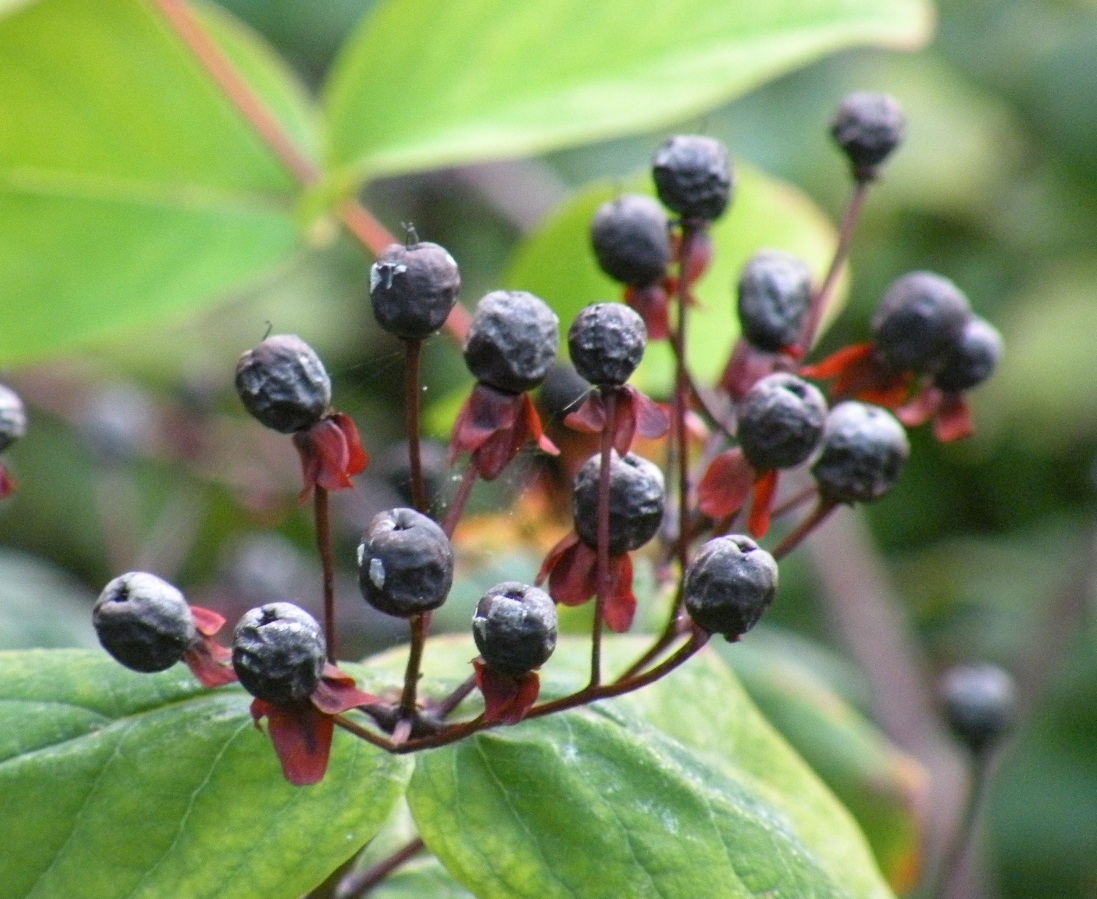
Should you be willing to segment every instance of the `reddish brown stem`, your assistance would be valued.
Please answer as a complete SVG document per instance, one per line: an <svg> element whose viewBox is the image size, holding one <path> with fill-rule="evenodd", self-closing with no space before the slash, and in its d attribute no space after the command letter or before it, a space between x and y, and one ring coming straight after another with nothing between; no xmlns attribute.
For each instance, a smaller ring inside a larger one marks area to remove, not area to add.
<svg viewBox="0 0 1097 899"><path fill-rule="evenodd" d="M417 837L384 859L364 871L352 872L342 881L336 893L336 899L360 899L381 883L390 875L425 849L425 845L421 838Z"/></svg>
<svg viewBox="0 0 1097 899"><path fill-rule="evenodd" d="M420 370L421 340L406 340L405 345L405 418L411 488L413 505L416 510L425 514L427 510L425 490L422 470L420 432Z"/></svg>
<svg viewBox="0 0 1097 899"><path fill-rule="evenodd" d="M590 686L597 686L601 680L601 646L604 627L603 619L606 601L610 588L609 555L610 527L610 489L613 440L616 426L616 393L612 389L604 392L605 425L601 435L597 532L597 587L592 635Z"/></svg>
<svg viewBox="0 0 1097 899"><path fill-rule="evenodd" d="M456 494L451 502L444 522L443 529L447 537L452 538L477 479L477 472L474 465L470 464L463 475L461 483Z"/></svg>
<svg viewBox="0 0 1097 899"><path fill-rule="evenodd" d="M431 711L438 719L443 719L450 715L476 687L476 675L471 675L468 679L455 689L446 697L431 707Z"/></svg>
<svg viewBox="0 0 1097 899"><path fill-rule="evenodd" d="M426 637L426 631L429 620L429 614L420 614L412 617L410 621L411 638L409 655L400 705L400 717L402 721L413 721L417 713L416 705L417 687L420 676L420 668Z"/></svg>
<svg viewBox="0 0 1097 899"><path fill-rule="evenodd" d="M314 512L316 535L316 543L321 562L322 578L324 630L327 647L327 657L329 662L334 663L337 657L334 586L335 578L335 569L331 545L329 495L326 489L318 485L314 488Z"/></svg>
<svg viewBox="0 0 1097 899"><path fill-rule="evenodd" d="M773 558L779 561L790 553L837 508L838 504L832 501L821 498L812 512L795 528L788 534L772 552Z"/></svg>

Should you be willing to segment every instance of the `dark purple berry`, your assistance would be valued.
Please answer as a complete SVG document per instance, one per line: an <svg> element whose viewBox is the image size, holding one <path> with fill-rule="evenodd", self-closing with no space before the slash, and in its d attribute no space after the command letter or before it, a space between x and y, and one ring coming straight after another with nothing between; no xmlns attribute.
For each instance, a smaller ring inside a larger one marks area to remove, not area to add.
<svg viewBox="0 0 1097 899"><path fill-rule="evenodd" d="M318 622L309 614L295 605L287 602L274 602L248 611L237 624L233 635L232 664L240 682L248 692L257 698L276 705L286 705L305 702L319 685L325 665L326 644Z"/></svg>
<svg viewBox="0 0 1097 899"><path fill-rule="evenodd" d="M778 569L774 558L748 537L735 535L715 538L707 542L687 569L684 586L685 606L692 620L706 632L723 634L730 641L736 641L757 622L774 599L778 583Z"/></svg>
<svg viewBox="0 0 1097 899"><path fill-rule="evenodd" d="M948 725L952 731L972 752L979 753L996 743L1011 728L1016 712L1016 699L1014 681L1007 672L997 666L983 663L956 666L946 671L939 681L939 696Z"/></svg>
<svg viewBox="0 0 1097 899"><path fill-rule="evenodd" d="M966 323L956 344L951 347L934 377L934 384L941 389L950 392L960 392L979 385L989 377L997 367L1003 348L1002 337L996 328L984 319L973 315Z"/></svg>
<svg viewBox="0 0 1097 899"><path fill-rule="evenodd" d="M670 209L686 219L712 221L723 213L730 202L734 185L732 168L726 147L719 141L709 137L693 135L672 136L657 149L653 161L653 176L659 198Z"/></svg>
<svg viewBox="0 0 1097 899"><path fill-rule="evenodd" d="M430 518L412 509L398 508L380 513L372 519L359 548L359 586L363 596L370 605L386 614L407 618L438 608L446 599L452 584L454 560L451 544L442 529Z"/></svg>
<svg viewBox="0 0 1097 899"><path fill-rule="evenodd" d="M646 287L662 279L671 260L668 219L660 204L650 197L643 195L623 195L600 206L593 218L591 226L591 242L598 263L604 272L617 281L640 288Z"/></svg>
<svg viewBox="0 0 1097 899"><path fill-rule="evenodd" d="M470 326L464 349L464 359L470 371L478 381L505 392L516 394L532 389L541 383L555 361L559 340L559 319L540 298L524 291L499 291L488 293L478 304Z"/></svg>
<svg viewBox="0 0 1097 899"><path fill-rule="evenodd" d="M889 286L872 320L872 335L879 357L894 371L933 372L938 370L951 349L956 345L971 314L967 299L952 281L934 273L919 271L902 276Z"/></svg>
<svg viewBox="0 0 1097 899"><path fill-rule="evenodd" d="M422 340L437 332L442 326L456 303L460 287L460 276L457 263L443 247L431 242L420 242L410 245L392 244L383 251L372 266L370 274L370 295L375 318L382 329L398 337L409 340Z"/></svg>
<svg viewBox="0 0 1097 899"><path fill-rule="evenodd" d="M135 671L154 672L165 670L177 662L198 638L192 615L183 594L174 586L152 574L144 572L129 572L110 581L100 595L93 609L93 624L102 647L121 664Z"/></svg>
<svg viewBox="0 0 1097 899"><path fill-rule="evenodd" d="M904 113L897 101L887 95L875 93L854 93L847 96L840 105L831 126L831 133L838 145L849 159L857 177L872 177L876 169L904 139L906 122Z"/></svg>
<svg viewBox="0 0 1097 899"><path fill-rule="evenodd" d="M573 366L561 363L553 366L546 377L538 398L538 407L542 420L546 422L562 422L565 417L577 408L585 396L589 393L591 385L575 371Z"/></svg>
<svg viewBox="0 0 1097 899"><path fill-rule="evenodd" d="M490 589L478 603L472 621L475 644L488 666L506 674L518 676L538 668L548 660L555 648L557 640L557 614L555 604L548 594L535 587L516 582L504 582Z"/></svg>
<svg viewBox="0 0 1097 899"><path fill-rule="evenodd" d="M890 413L879 407L855 401L845 401L832 408L825 422L821 453L811 468L821 494L827 500L840 503L869 502L880 498L893 487L909 454L909 444L904 428Z"/></svg>
<svg viewBox="0 0 1097 899"><path fill-rule="evenodd" d="M768 470L789 468L804 462L816 448L821 440L827 415L826 401L818 389L804 380L788 373L775 373L756 382L736 408L738 425L737 434L743 454L756 470Z"/></svg>
<svg viewBox="0 0 1097 899"><path fill-rule="evenodd" d="M27 424L25 408L19 396L11 389L4 385L0 385L0 452L4 451L25 435Z"/></svg>
<svg viewBox="0 0 1097 899"><path fill-rule="evenodd" d="M800 335L811 299L811 274L806 264L791 255L775 250L762 250L753 255L743 269L738 284L738 314L744 338L758 349L775 352L795 344Z"/></svg>
<svg viewBox="0 0 1097 899"><path fill-rule="evenodd" d="M609 555L616 556L636 549L648 542L657 532L662 522L665 502L665 485L661 470L654 464L632 453L619 457L614 451L610 467L609 520ZM601 468L601 456L595 454L584 464L576 476L573 495L573 513L576 531L581 540L592 549L597 549L599 479Z"/></svg>
<svg viewBox="0 0 1097 899"><path fill-rule="evenodd" d="M264 425L282 433L291 433L308 429L319 421L327 412L331 401L331 383L323 364L311 347L295 335L275 335L243 354L238 362L235 377L236 390L247 410Z"/></svg>
<svg viewBox="0 0 1097 899"><path fill-rule="evenodd" d="M633 373L642 359L647 339L647 332L642 317L631 308L621 303L607 302L585 307L575 318L569 330L568 339L571 360L578 374L592 384L618 386L624 384Z"/></svg>

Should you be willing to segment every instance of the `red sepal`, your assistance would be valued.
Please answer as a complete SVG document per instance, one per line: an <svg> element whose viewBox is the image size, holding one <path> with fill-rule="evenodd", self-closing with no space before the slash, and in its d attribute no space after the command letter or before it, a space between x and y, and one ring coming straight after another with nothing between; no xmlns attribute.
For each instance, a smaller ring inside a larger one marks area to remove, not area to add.
<svg viewBox="0 0 1097 899"><path fill-rule="evenodd" d="M839 350L816 365L800 367L798 374L802 377L818 380L834 380L829 392L834 399L854 398L890 409L898 408L907 400L914 377L912 372L896 372L882 363L877 356L873 344L866 343L852 345Z"/></svg>
<svg viewBox="0 0 1097 899"><path fill-rule="evenodd" d="M494 480L528 442L533 441L545 452L554 455L560 452L544 434L539 415L527 394L509 394L477 382L459 413L450 447L449 456L451 465L462 453L472 454L472 463L480 477L486 481Z"/></svg>
<svg viewBox="0 0 1097 899"><path fill-rule="evenodd" d="M777 371L788 371L792 366L791 359L787 355L770 353L757 348L742 338L736 342L730 358L720 379L719 385L733 400L740 401L757 381Z"/></svg>
<svg viewBox="0 0 1097 899"><path fill-rule="evenodd" d="M0 499L6 498L15 493L18 488L16 479L4 465L0 464Z"/></svg>
<svg viewBox="0 0 1097 899"><path fill-rule="evenodd" d="M746 503L757 475L739 448L734 448L714 457L698 486L698 508L705 515L715 520L722 520L737 513Z"/></svg>
<svg viewBox="0 0 1097 899"><path fill-rule="evenodd" d="M342 714L354 708L378 704L382 701L376 696L358 690L354 678L329 663L325 665L320 683L311 695L310 700L316 709L328 715Z"/></svg>
<svg viewBox="0 0 1097 899"><path fill-rule="evenodd" d="M368 456L364 450L356 427L350 417L340 413L334 413L327 416L308 429L294 434L293 440L300 456L304 483L300 498L303 502L317 486L329 491L353 488L353 483L350 478L361 473L368 463Z"/></svg>
<svg viewBox="0 0 1097 899"><path fill-rule="evenodd" d="M309 702L280 706L255 698L251 705L251 714L257 728L262 717L268 718L268 730L285 777L292 785L303 786L318 783L323 779L329 759L334 727L332 718L317 709Z"/></svg>
<svg viewBox="0 0 1097 899"><path fill-rule="evenodd" d="M195 606L189 606L190 612L196 628L201 635L211 637L218 633L225 622L225 618L219 614L211 610Z"/></svg>
<svg viewBox="0 0 1097 899"><path fill-rule="evenodd" d="M205 687L213 688L237 681L237 676L231 664L231 651L214 641L211 635L206 635L199 626L199 637L184 653L182 660L190 669L195 678Z"/></svg>
<svg viewBox="0 0 1097 899"><path fill-rule="evenodd" d="M934 436L940 443L948 443L971 437L975 431L969 405L962 393L943 391L931 385L927 387L907 404L896 411L897 418L908 427L917 427L932 420Z"/></svg>
<svg viewBox="0 0 1097 899"><path fill-rule="evenodd" d="M483 719L485 723L511 725L519 723L535 703L539 693L539 676L533 671L517 676L497 671L478 658L473 661L477 686L483 695L485 704Z"/></svg>
<svg viewBox="0 0 1097 899"><path fill-rule="evenodd" d="M770 524L770 514L778 483L778 470L771 470L760 474L755 483L753 491L753 500L748 519L748 528L751 534L757 539L764 537L768 531Z"/></svg>
<svg viewBox="0 0 1097 899"><path fill-rule="evenodd" d="M582 605L595 597L598 591L598 574L597 553L579 540L576 534L570 533L548 553L535 582L540 585L548 577L548 592L555 602L570 606ZM603 604L603 619L609 628L618 633L627 631L631 626L637 603L632 590L633 570L630 556L626 553L609 557L609 582Z"/></svg>
<svg viewBox="0 0 1097 899"><path fill-rule="evenodd" d="M670 333L668 309L669 301L665 280L642 288L630 286L626 287L623 298L625 303L640 315L645 325L649 341L666 339Z"/></svg>
<svg viewBox="0 0 1097 899"><path fill-rule="evenodd" d="M630 555L626 554L609 558L609 589L603 601L603 619L609 629L616 633L623 633L629 630L633 621L637 605L637 601L632 589L633 573Z"/></svg>
<svg viewBox="0 0 1097 899"><path fill-rule="evenodd" d="M689 253L687 258L681 260L687 284L692 285L696 283L708 268L711 262L713 254L712 240L708 231L694 231L689 246Z"/></svg>
<svg viewBox="0 0 1097 899"><path fill-rule="evenodd" d="M650 440L661 437L669 430L669 418L663 409L639 390L629 385L603 389L615 391L615 411L613 427L613 447L621 456L629 451L637 433ZM565 417L564 422L566 426L583 433L602 433L607 424L606 397L601 391L592 391L582 402L578 408Z"/></svg>

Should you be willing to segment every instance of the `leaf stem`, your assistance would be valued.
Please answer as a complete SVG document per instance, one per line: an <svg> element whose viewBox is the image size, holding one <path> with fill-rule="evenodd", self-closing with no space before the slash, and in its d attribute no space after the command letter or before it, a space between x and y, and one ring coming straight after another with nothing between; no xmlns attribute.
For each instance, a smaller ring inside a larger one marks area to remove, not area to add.
<svg viewBox="0 0 1097 899"><path fill-rule="evenodd" d="M334 586L335 576L335 569L331 544L329 492L317 484L314 489L314 513L317 549L321 561L324 629L328 661L334 664L337 657Z"/></svg>
<svg viewBox="0 0 1097 899"><path fill-rule="evenodd" d="M412 840L366 870L360 871L353 871L344 878L336 893L336 899L360 899L365 896L396 870L408 862L425 849L425 844L419 836Z"/></svg>

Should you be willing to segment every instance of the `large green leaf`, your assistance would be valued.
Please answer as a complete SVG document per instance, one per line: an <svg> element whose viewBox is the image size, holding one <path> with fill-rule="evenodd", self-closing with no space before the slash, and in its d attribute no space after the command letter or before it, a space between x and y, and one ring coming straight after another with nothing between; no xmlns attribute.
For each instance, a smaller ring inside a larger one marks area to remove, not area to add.
<svg viewBox="0 0 1097 899"><path fill-rule="evenodd" d="M0 362L22 361L126 327L184 312L246 282L285 258L299 245L294 212L297 185L148 3L141 0L39 0L0 19L0 298ZM213 33L290 131L307 149L313 125L301 91L259 41L221 13L208 17Z"/></svg>
<svg viewBox="0 0 1097 899"><path fill-rule="evenodd" d="M181 666L159 675L139 675L122 668L101 652L32 651L0 653L0 858L0 879L5 897L116 899L121 896L254 899L294 899L314 886L376 833L402 792L411 763L337 732L330 767L321 785L296 789L284 781L268 737L254 728L248 711L250 698L237 687L203 690Z"/></svg>
<svg viewBox="0 0 1097 899"><path fill-rule="evenodd" d="M794 67L842 48L866 43L911 47L927 38L932 12L926 0L776 0L766 3L714 3L709 0L684 0L639 6L632 0L542 0L524 3L507 0L389 0L368 17L339 57L327 94L334 162L352 177L370 177L480 160L512 157L665 126L696 115Z"/></svg>
<svg viewBox="0 0 1097 899"><path fill-rule="evenodd" d="M739 331L735 314L734 287L740 269L752 253L764 247L781 249L804 258L819 280L828 264L837 238L832 225L815 204L795 188L747 166L739 165L737 194L731 209L712 229L713 263L696 288L700 304L690 311L687 354L692 372L701 384L711 383L722 371ZM507 286L528 290L545 299L558 312L565 329L578 311L588 304L619 298L623 289L599 270L590 247L589 226L597 206L623 192L652 193L651 177L638 175L624 182L594 184L572 197L518 247L505 278ZM673 359L667 343L649 345L634 383L659 394L669 391L673 382Z"/></svg>

